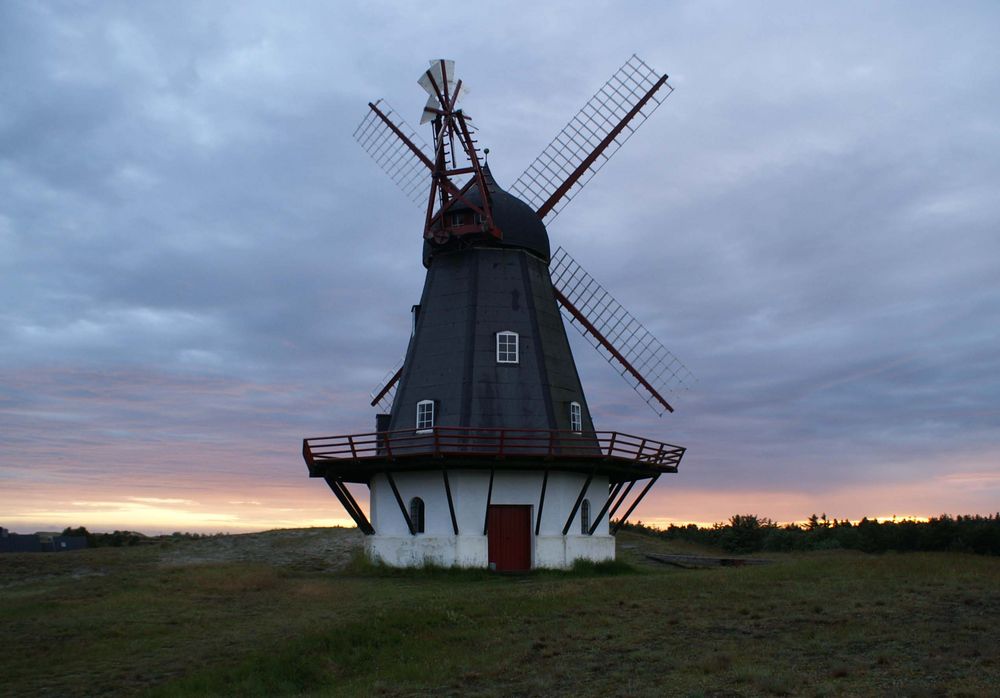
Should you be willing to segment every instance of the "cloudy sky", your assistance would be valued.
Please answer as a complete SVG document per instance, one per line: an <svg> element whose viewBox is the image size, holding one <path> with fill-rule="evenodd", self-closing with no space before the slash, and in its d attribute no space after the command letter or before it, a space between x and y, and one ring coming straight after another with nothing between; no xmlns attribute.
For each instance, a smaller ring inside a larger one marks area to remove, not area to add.
<svg viewBox="0 0 1000 698"><path fill-rule="evenodd" d="M670 77L676 91L550 227L553 244L564 246L687 364L699 379L694 391L676 397L676 413L659 420L584 341L571 337L596 424L689 446L680 474L662 479L635 516L646 521L715 521L745 511L789 522L819 511L840 517L988 513L1000 509L1000 11L995 3L766 3L668 2L387 3L346 3L1 3L0 8L0 525L22 532L83 524L95 529L240 530L347 522L347 517L321 481L309 480L299 452L302 437L368 431L375 419L366 394L406 349L410 309L422 289L421 214L350 138L370 99L383 97L415 124L425 96L415 81L429 58L452 57L472 91L465 106L477 121L496 179L509 185L590 95L634 52Z"/></svg>

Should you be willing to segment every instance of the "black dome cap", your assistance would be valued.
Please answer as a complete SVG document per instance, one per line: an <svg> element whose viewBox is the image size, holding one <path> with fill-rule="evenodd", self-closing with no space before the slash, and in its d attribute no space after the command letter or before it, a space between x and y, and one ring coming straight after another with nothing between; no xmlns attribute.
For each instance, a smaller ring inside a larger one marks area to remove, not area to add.
<svg viewBox="0 0 1000 698"><path fill-rule="evenodd" d="M442 244L425 241L423 251L423 262L425 267L429 266L431 259L436 253L462 249L471 246L483 246L510 247L524 249L549 262L551 253L549 240L545 226L530 206L519 198L499 188L488 167L484 165L483 173L486 186L490 193L494 223L503 232L503 239L499 240L488 234L478 235L465 235ZM476 205L481 204L482 195L478 187L473 187L466 197L468 201ZM468 205L463 201L458 203L450 210L454 212L469 211Z"/></svg>

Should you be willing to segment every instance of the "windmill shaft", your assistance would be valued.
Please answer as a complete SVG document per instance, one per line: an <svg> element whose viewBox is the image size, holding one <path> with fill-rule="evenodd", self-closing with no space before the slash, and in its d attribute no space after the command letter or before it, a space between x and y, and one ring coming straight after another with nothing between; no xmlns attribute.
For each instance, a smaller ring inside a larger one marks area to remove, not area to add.
<svg viewBox="0 0 1000 698"><path fill-rule="evenodd" d="M662 396L632 365L590 321L557 288L553 287L554 292L559 303L570 312L577 321L581 323L628 372L668 411L673 413L674 409Z"/></svg>
<svg viewBox="0 0 1000 698"><path fill-rule="evenodd" d="M668 79L668 75L663 75L607 135L570 175L563 183L542 205L536 213L540 218L544 218L590 167L601 154L614 140Z"/></svg>

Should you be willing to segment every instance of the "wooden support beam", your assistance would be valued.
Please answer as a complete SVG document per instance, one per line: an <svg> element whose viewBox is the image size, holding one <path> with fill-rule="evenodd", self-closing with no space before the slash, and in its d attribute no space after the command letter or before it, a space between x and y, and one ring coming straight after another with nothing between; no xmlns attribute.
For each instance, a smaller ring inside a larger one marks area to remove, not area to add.
<svg viewBox="0 0 1000 698"><path fill-rule="evenodd" d="M623 516L616 524L611 532L613 536L626 521L632 512L642 500L651 487L659 479L659 474L653 476Z"/></svg>
<svg viewBox="0 0 1000 698"><path fill-rule="evenodd" d="M348 488L346 483L342 481L338 481L339 484L344 496L350 504L357 514L358 518L364 523L367 530L367 534L370 535L375 533L374 528L362 510L354 497Z"/></svg>
<svg viewBox="0 0 1000 698"><path fill-rule="evenodd" d="M447 470L442 470L445 489L454 534L458 536L459 532L456 516L449 480Z"/></svg>
<svg viewBox="0 0 1000 698"><path fill-rule="evenodd" d="M627 497L631 490L634 486L638 480L632 480L629 484L616 503L608 515L610 521L621 505Z"/></svg>
<svg viewBox="0 0 1000 698"><path fill-rule="evenodd" d="M375 533L374 529L345 485L332 477L325 477L324 479L344 508L364 535L371 535Z"/></svg>
<svg viewBox="0 0 1000 698"><path fill-rule="evenodd" d="M491 502L495 470L491 468L486 504L486 512L484 517L483 536L487 535L488 531L489 510Z"/></svg>
<svg viewBox="0 0 1000 698"><path fill-rule="evenodd" d="M411 535L416 535L416 531L414 525L401 497L392 475L389 471L385 471L385 475L389 483L408 528Z"/></svg>
<svg viewBox="0 0 1000 698"><path fill-rule="evenodd" d="M605 503L602 507L593 523L588 531L588 535L593 535L612 502L625 483L620 481L610 492Z"/></svg>
<svg viewBox="0 0 1000 698"><path fill-rule="evenodd" d="M535 530L535 535L539 536L540 526L541 522L548 477L549 475L549 469L544 470L543 480L537 514Z"/></svg>
<svg viewBox="0 0 1000 698"><path fill-rule="evenodd" d="M562 535L566 535L579 508L593 479L594 473L592 470L586 480L577 498L573 508L562 531Z"/></svg>

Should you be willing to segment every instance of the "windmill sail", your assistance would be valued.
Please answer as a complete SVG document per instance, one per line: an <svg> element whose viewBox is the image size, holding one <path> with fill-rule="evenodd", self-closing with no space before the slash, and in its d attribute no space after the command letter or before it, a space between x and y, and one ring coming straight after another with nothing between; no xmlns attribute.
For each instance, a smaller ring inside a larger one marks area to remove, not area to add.
<svg viewBox="0 0 1000 698"><path fill-rule="evenodd" d="M377 407L386 412L390 409L395 396L397 384L401 374L404 361L404 357L401 357L396 363L392 369L386 373L379 383L370 393L372 407Z"/></svg>
<svg viewBox="0 0 1000 698"><path fill-rule="evenodd" d="M672 92L666 75L660 75L634 54L580 110L515 182L510 191L534 208L548 225L559 212ZM667 92L659 91L665 85Z"/></svg>
<svg viewBox="0 0 1000 698"><path fill-rule="evenodd" d="M686 366L656 338L575 261L561 246L553 255L549 268L553 284L567 320L615 367L632 387L659 416L673 409L663 395L689 389L694 377Z"/></svg>
<svg viewBox="0 0 1000 698"><path fill-rule="evenodd" d="M455 67L455 61L446 59L430 60L430 68L421 75L418 83L429 95L421 117L421 125L433 121L436 115L447 106L441 99L451 102L450 106L454 107L468 90L462 86L461 90L456 82Z"/></svg>
<svg viewBox="0 0 1000 698"><path fill-rule="evenodd" d="M429 185L427 174L431 163L427 143L383 99L369 105L369 111L352 136L378 165L415 204L422 207L426 205Z"/></svg>

